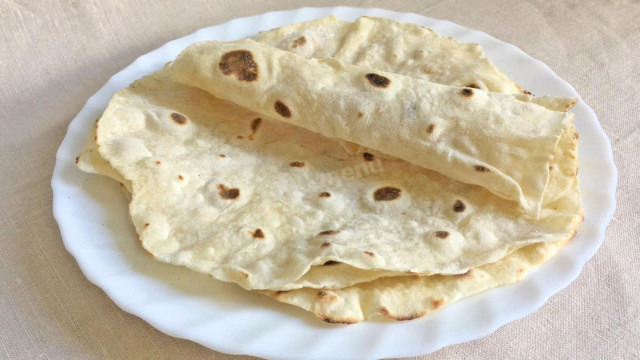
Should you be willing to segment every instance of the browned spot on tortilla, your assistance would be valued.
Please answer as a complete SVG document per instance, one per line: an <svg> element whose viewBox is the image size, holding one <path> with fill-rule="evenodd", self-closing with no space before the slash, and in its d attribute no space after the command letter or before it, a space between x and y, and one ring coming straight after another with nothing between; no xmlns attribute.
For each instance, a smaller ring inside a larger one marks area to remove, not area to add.
<svg viewBox="0 0 640 360"><path fill-rule="evenodd" d="M241 273L243 277L248 278L249 276L250 275L246 272L242 271Z"/></svg>
<svg viewBox="0 0 640 360"><path fill-rule="evenodd" d="M473 94L473 90L470 88L465 88L460 91L460 94L465 97L471 97Z"/></svg>
<svg viewBox="0 0 640 360"><path fill-rule="evenodd" d="M340 262L332 260L329 260L322 264L322 266L327 266L336 265L340 263Z"/></svg>
<svg viewBox="0 0 640 360"><path fill-rule="evenodd" d="M421 312L407 315L401 315L403 316L391 314L389 310L385 307L384 306L379 309L379 311L384 317L398 321L406 321L411 320L422 317L422 316L426 315L426 311Z"/></svg>
<svg viewBox="0 0 640 360"><path fill-rule="evenodd" d="M320 246L323 248L327 248L331 246L331 243L329 242L325 242Z"/></svg>
<svg viewBox="0 0 640 360"><path fill-rule="evenodd" d="M363 158L367 161L373 161L375 157L374 156L373 154L366 152L364 153L363 154Z"/></svg>
<svg viewBox="0 0 640 360"><path fill-rule="evenodd" d="M391 80L383 76L374 73L370 73L365 75L365 76L370 83L372 85L376 87L386 88L390 84Z"/></svg>
<svg viewBox="0 0 640 360"><path fill-rule="evenodd" d="M78 164L80 158L79 154L75 159L75 163Z"/></svg>
<svg viewBox="0 0 640 360"><path fill-rule="evenodd" d="M386 307L385 308L384 306L380 308L379 311L382 315L388 318L391 318L391 315L389 311Z"/></svg>
<svg viewBox="0 0 640 360"><path fill-rule="evenodd" d="M258 77L258 65L254 60L251 52L247 50L235 50L224 54L221 58L219 64L220 71L225 75L235 75L236 79L240 81L255 81Z"/></svg>
<svg viewBox="0 0 640 360"><path fill-rule="evenodd" d="M357 115L358 118L362 118L364 115L360 110Z"/></svg>
<svg viewBox="0 0 640 360"><path fill-rule="evenodd" d="M306 42L306 38L303 36L300 37L296 39L292 42L292 48L296 48L305 44Z"/></svg>
<svg viewBox="0 0 640 360"><path fill-rule="evenodd" d="M549 167L549 171L552 171L554 168L553 164L549 164L548 169Z"/></svg>
<svg viewBox="0 0 640 360"><path fill-rule="evenodd" d="M530 91L526 90L523 90L523 92L524 94L533 96L533 95Z"/></svg>
<svg viewBox="0 0 640 360"><path fill-rule="evenodd" d="M143 229L147 229L149 225L149 223L145 223Z"/></svg>
<svg viewBox="0 0 640 360"><path fill-rule="evenodd" d="M317 296L318 298L322 299L326 297L328 292L320 290L322 291L318 291Z"/></svg>
<svg viewBox="0 0 640 360"><path fill-rule="evenodd" d="M223 184L219 184L218 187L218 193L221 198L229 200L233 200L237 199L240 195L240 190L237 188L229 188Z"/></svg>
<svg viewBox="0 0 640 360"><path fill-rule="evenodd" d="M375 254L373 252L369 251L364 251L365 254L371 257L375 257Z"/></svg>
<svg viewBox="0 0 640 360"><path fill-rule="evenodd" d="M224 154L219 154L220 159L221 158L225 158L227 156Z"/></svg>
<svg viewBox="0 0 640 360"><path fill-rule="evenodd" d="M476 171L481 172L490 172L490 169L482 165L475 165L474 167Z"/></svg>
<svg viewBox="0 0 640 360"><path fill-rule="evenodd" d="M375 201L391 201L396 199L400 197L401 195L401 190L397 188L388 186L377 189L374 193L373 197Z"/></svg>
<svg viewBox="0 0 640 360"><path fill-rule="evenodd" d="M238 135L236 138L240 140L244 139L245 138L241 135Z"/></svg>
<svg viewBox="0 0 640 360"><path fill-rule="evenodd" d="M178 175L178 179L182 181L183 179L184 181L184 177L182 175Z"/></svg>
<svg viewBox="0 0 640 360"><path fill-rule="evenodd" d="M454 202L453 210L456 212L462 212L464 211L466 207L464 203L460 200L456 200L455 204Z"/></svg>
<svg viewBox="0 0 640 360"><path fill-rule="evenodd" d="M186 124L187 120L187 119L184 115L177 113L173 112L175 113L171 113L170 118L176 123L180 125L182 125Z"/></svg>
<svg viewBox="0 0 640 360"><path fill-rule="evenodd" d="M426 130L428 134L434 133L433 132L435 128L435 124L430 124L427 128L427 130Z"/></svg>
<svg viewBox="0 0 640 360"><path fill-rule="evenodd" d="M320 320L321 320L328 323L335 324L342 324L347 325L354 324L358 322L357 320L349 319L340 319L332 318L328 316L321 314L316 314Z"/></svg>
<svg viewBox="0 0 640 360"><path fill-rule="evenodd" d="M340 230L326 230L319 233L317 234L320 235L334 235L340 233Z"/></svg>
<svg viewBox="0 0 640 360"><path fill-rule="evenodd" d="M283 117L287 118L291 117L291 112L289 108L282 102L278 100L274 104L274 108L277 113Z"/></svg>
<svg viewBox="0 0 640 360"><path fill-rule="evenodd" d="M306 163L298 161L294 161L289 164L292 167L304 167Z"/></svg>
<svg viewBox="0 0 640 360"><path fill-rule="evenodd" d="M283 294L285 294L289 291L285 290L278 290L273 293L273 297L277 298L281 296Z"/></svg>
<svg viewBox="0 0 640 360"><path fill-rule="evenodd" d="M472 84L466 85L466 87L471 88L480 89L480 87L474 83L470 83Z"/></svg>
<svg viewBox="0 0 640 360"><path fill-rule="evenodd" d="M436 231L435 234L436 237L442 239L444 239L448 237L449 236L449 232L447 231Z"/></svg>
<svg viewBox="0 0 640 360"><path fill-rule="evenodd" d="M325 191L326 192L322 192L317 195L320 197L330 197L331 195L330 193Z"/></svg>
<svg viewBox="0 0 640 360"><path fill-rule="evenodd" d="M258 129L262 121L262 119L261 118L257 118L253 120L250 127L253 134L254 133L255 133Z"/></svg>
<svg viewBox="0 0 640 360"><path fill-rule="evenodd" d="M444 304L444 300L442 299L433 299L435 300L431 300L431 306L433 310L437 309L443 306Z"/></svg>
<svg viewBox="0 0 640 360"><path fill-rule="evenodd" d="M251 135L248 135L248 140L250 140L250 141L254 140L254 138L253 134L249 134Z"/></svg>
<svg viewBox="0 0 640 360"><path fill-rule="evenodd" d="M251 234L254 238L259 239L264 239L265 237L265 235L263 231L259 228L252 232L251 233Z"/></svg>
<svg viewBox="0 0 640 360"><path fill-rule="evenodd" d="M97 135L95 136L94 137L94 141L97 141L98 139Z"/></svg>
<svg viewBox="0 0 640 360"><path fill-rule="evenodd" d="M157 165L161 165L162 164L161 161L157 160L158 161L155 161L156 166Z"/></svg>

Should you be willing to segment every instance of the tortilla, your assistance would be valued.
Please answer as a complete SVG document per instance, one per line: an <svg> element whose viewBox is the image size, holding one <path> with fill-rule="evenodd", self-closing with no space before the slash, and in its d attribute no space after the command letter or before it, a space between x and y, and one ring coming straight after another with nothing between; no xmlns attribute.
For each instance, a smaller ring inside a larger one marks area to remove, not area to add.
<svg viewBox="0 0 640 360"><path fill-rule="evenodd" d="M529 215L538 217L549 176L549 164L560 137L572 119L564 112L552 111L534 103L519 100L527 95L518 96L442 85L406 76L346 64L333 59L310 59L249 40L232 42L203 42L190 46L179 55L168 69L173 80L205 90L213 95L264 115L293 124L326 136L358 144L435 171L458 181L481 186L502 198L518 202Z"/></svg>
<svg viewBox="0 0 640 360"><path fill-rule="evenodd" d="M432 275L419 277L411 270L382 270L378 267L360 268L328 258L315 259L301 276L289 283L269 288L281 290L265 292L281 301L296 305L313 312L325 321L351 323L380 314L398 320L404 320L422 315L460 297L514 281L552 255L574 234L581 215L576 177L577 163L576 153L577 133L572 125L564 129L549 163L549 182L542 201L547 209L557 213L559 204L569 231L555 233L545 242L520 248L523 243L516 241L516 246L508 246L495 263L482 265L451 276ZM332 140L323 148L324 139L299 128L287 126L263 116L256 126L255 114L170 81L163 71L141 80L114 98L115 108L126 113L132 107L130 122L122 119L124 129L117 129L117 141L103 141L118 158L133 149L142 154L164 140L183 141L183 147L191 147L199 138L165 133L175 131L164 122L168 117L173 125L190 125L215 132L210 123L225 118L237 124L225 124L243 134L226 139L232 149L244 151L243 147L236 149L238 136L249 142L260 140L257 131L279 129L267 142L281 142L276 148L290 147L301 138L312 141L295 144L316 151L315 156L326 156L345 165L341 170L352 167L354 178L348 182L386 179L387 163L394 164L393 171L416 170L414 166L358 144ZM310 56L348 58L352 54L393 45L389 40L398 29L417 27L409 24L385 24L385 19L360 19L354 25L330 18L290 26L260 34L262 41L293 51L304 49ZM521 92L520 87L498 71L483 57L480 47L457 43L454 39L426 36L421 44L419 33L407 48L420 46L435 49L440 42L440 51L426 51L429 60L444 58L447 50L467 60L466 69L483 64L485 71L471 71L482 89L507 92ZM90 140L77 160L79 167L88 172L103 173L125 184L121 186L135 191L130 180L123 178L100 154L96 145L97 136L90 133ZM200 271L208 272L202 259L193 259L193 252L198 252L198 246L191 242L171 255L169 262L182 264ZM516 100L532 102L559 112L568 110L576 101L570 99L514 95ZM494 199L487 191L455 182L429 171L417 168L418 172L436 183L440 180L453 186L459 193L473 192ZM420 62L407 60L377 68L421 78L430 74L419 74ZM222 265L223 280L237 282L248 288L245 275L254 275L231 264ZM370 51L368 56L352 56L352 63L384 63L379 51ZM454 84L469 74L448 70L448 76L439 78L443 84ZM162 137L156 141L146 139L136 144L126 137L136 132ZM185 115L179 110L190 105L206 115L197 118L176 116L172 114ZM313 50L316 33L334 38ZM289 162L289 167L310 170L306 161ZM318 199L335 198L335 192L318 192ZM146 173L149 169L137 160L131 166ZM267 235L264 231L249 230L255 240ZM381 160L383 171L376 173L370 165ZM321 292L308 288L284 291L302 287L335 288ZM251 169L235 168L231 172L252 174ZM171 157L168 162L179 162L182 154L178 153ZM361 159L369 163L369 171L359 163L353 159ZM142 223L142 232L136 227L140 234L151 227L151 223ZM221 212L239 211L233 206L226 206ZM281 141L294 133L292 144ZM158 158L153 163L164 167L166 163ZM227 187L226 195L234 195L234 188ZM141 122L143 118L144 128L130 127ZM432 234L437 238L447 232L437 231ZM100 125L113 124L113 119L105 120ZM188 179L181 173L178 183ZM415 31L407 31L407 37L414 36ZM324 236L341 235L328 231ZM193 238L202 235L193 233L186 236ZM441 70L446 69L447 62L443 60ZM300 32L304 33L305 40L300 40ZM328 180L328 185L341 186ZM332 32L331 26L342 30ZM211 251L212 247L205 247L203 251ZM296 37L290 43L287 38ZM385 33L384 26L391 30Z"/></svg>
<svg viewBox="0 0 640 360"><path fill-rule="evenodd" d="M333 140L284 122L260 118L254 113L216 98L201 90L172 82L162 71L143 79L115 95L97 125L97 145L101 156L132 185L133 196L129 211L143 246L159 260L185 266L225 281L235 282L248 289L283 289L302 276L314 265L336 260L360 269L431 274L458 274L486 263L495 261L523 246L566 238L576 227L579 199L574 196L563 196L563 206L543 207L539 221L520 216L517 204L494 196L480 187L465 185L430 171L399 160L348 156Z"/></svg>

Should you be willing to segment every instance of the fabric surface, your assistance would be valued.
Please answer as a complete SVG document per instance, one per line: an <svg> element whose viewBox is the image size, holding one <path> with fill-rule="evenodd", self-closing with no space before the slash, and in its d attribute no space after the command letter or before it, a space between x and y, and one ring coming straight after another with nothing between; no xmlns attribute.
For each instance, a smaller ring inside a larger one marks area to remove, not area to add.
<svg viewBox="0 0 640 360"><path fill-rule="evenodd" d="M411 0L404 2L360 1L347 2L323 1L178 1L58 1L0 0L0 200L0 359L249 359L218 353L191 342L166 336L136 317L121 311L106 295L83 276L74 259L65 250L52 214L50 182L56 152L70 122L89 96L99 89L109 77L143 54L194 30L240 17L306 6L329 6L380 7L444 19L485 32L514 45L550 66L559 76L571 83L596 113L612 143L619 174L616 214L607 232L604 244L573 284L550 299L538 312L504 326L485 338L443 349L419 359L554 358L640 358L640 281L636 271L640 258L640 196L636 179L640 174L640 108L639 104L640 50L635 41L640 34L640 2L636 0L540 2Z"/></svg>

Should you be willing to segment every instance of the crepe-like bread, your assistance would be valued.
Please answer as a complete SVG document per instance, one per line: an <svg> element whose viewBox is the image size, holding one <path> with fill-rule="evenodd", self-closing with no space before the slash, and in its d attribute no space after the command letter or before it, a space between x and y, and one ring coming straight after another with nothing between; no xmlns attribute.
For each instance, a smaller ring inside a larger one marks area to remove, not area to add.
<svg viewBox="0 0 640 360"><path fill-rule="evenodd" d="M419 277L406 275L405 270L388 271L373 267L367 270L330 260L331 266L319 266L327 259L313 262L309 270L292 282L271 289L296 289L302 286L321 287L342 287L331 291L304 289L286 291L266 292L281 301L300 306L315 313L325 321L351 323L379 314L399 320L417 317L456 299L485 289L514 281L557 251L573 234L581 213L575 173L577 166L575 155L575 128L569 126L564 132L550 162L549 190L544 193L545 208L564 211L568 231L556 233L548 242L540 243L517 250L521 245L508 246L504 254L511 253L493 264L481 265L460 275ZM145 137L159 135L164 140L171 140L176 134L167 135L173 128L165 126L162 114L168 115L175 124L184 120L176 115L185 107L195 107L194 113L207 115L185 118L201 131L216 133L220 129L207 123L222 119L241 120L236 124L225 124L241 134L251 128L250 133L240 136L249 142L255 142L262 135L253 130L261 129L270 132L274 123L276 129L286 125L263 117L256 123L255 114L170 81L165 73L161 72L138 82L114 97L115 107L136 117L144 119L145 126L136 130ZM362 52L362 45L387 46L380 25L389 27L391 36L394 31L405 31L408 39L414 37L413 25L392 22L382 19L361 19L352 24L329 18L265 32L257 37L268 43L295 51L303 49L311 56L317 56L322 50L312 50L316 33L334 34L337 40L325 47L327 56L350 58L352 52ZM316 134L312 134L309 143L297 144L333 157L360 176L350 180L367 182L372 177L385 178L387 170L386 163L403 163L409 170L415 167L360 146L350 156L341 150L339 141L316 144ZM480 63L484 71L476 71L473 80L481 87L495 91L520 92L520 88L495 69L473 46L459 43L452 39L425 36L424 47L456 52L468 60L460 61L468 70ZM79 166L89 172L103 173L115 178L135 193L131 182L124 178L105 161L96 146L97 137L91 133L89 143L78 159ZM193 252L210 251L215 247L201 247L182 244L182 248L168 257L160 260L186 265L199 271L209 272L199 258L193 259ZM366 56L366 61L386 70L421 78L425 74L411 73L420 69L420 60L412 66L392 64L383 66L386 61L380 56ZM224 263L223 280L238 282L247 288L247 278L252 274ZM570 99L545 98L532 99L537 103L551 110L565 111L575 103ZM294 139L308 132L291 126L287 131L276 132L276 136L266 138L266 142L280 142L279 147L293 146L282 140L293 132ZM139 122L139 118L125 125L118 135L128 135L113 143L106 140L107 147L126 147L132 145L127 137L132 129L126 127ZM445 84L458 84L468 73L449 72L443 77L436 71L431 80L437 78ZM193 146L190 142L199 137L177 137L177 141L183 141L183 147ZM142 140L143 147L156 150L158 141ZM423 60L433 60L444 55L432 50ZM237 135L227 143L234 152L243 148L236 149ZM447 180L458 192L468 186ZM255 239L259 239L266 234L262 231L249 230ZM369 165L369 171L359 163L348 161L363 158ZM331 198L335 193L323 192L318 194L318 198ZM437 179L446 179L428 171L417 169ZM151 227L151 223L142 223L139 233ZM250 174L253 167L244 170L232 169L239 173ZM478 191L492 197L488 192L471 186L472 192ZM400 274L405 276L375 280L380 277ZM354 56L351 62L362 62L363 56ZM222 212L239 211L229 205ZM410 46L419 46L419 41L407 41ZM193 238L200 236L199 231L185 236ZM350 287L343 287L370 280L375 281ZM520 100L531 101L531 97L515 96ZM404 171L403 166L395 166L392 171ZM374 172L376 164L381 164L382 171ZM434 233L435 237L444 236L446 231ZM155 164L162 167L166 163L158 159ZM179 175L178 184L187 178L183 175ZM257 141L256 149L266 146ZM100 126L111 122L101 119ZM303 162L299 161L291 167L299 167ZM181 157L178 153L170 162ZM143 166L137 170L149 171ZM338 186L329 180L328 185ZM556 203L549 203L562 196ZM359 36L363 30L367 35Z"/></svg>
<svg viewBox="0 0 640 360"><path fill-rule="evenodd" d="M181 53L169 68L172 79L204 90L216 96L257 112L327 136L358 144L438 172L455 180L484 187L500 197L517 202L534 217L538 216L548 182L550 161L562 133L570 124L570 117L564 112L553 111L531 102L521 101L519 96L442 85L414 78L346 64L333 59L309 59L250 40L227 42L203 42L191 46Z"/></svg>
<svg viewBox="0 0 640 360"><path fill-rule="evenodd" d="M131 185L133 193L130 212L143 246L160 260L186 266L250 289L283 289L308 271L310 266L336 260L364 270L383 270L432 274L458 274L486 263L495 261L522 246L565 239L576 227L579 199L576 194L564 196L559 204L543 208L539 221L521 216L517 203L498 198L482 188L463 184L400 160L349 156L331 139L284 122L258 118L255 113L215 98L202 90L172 82L163 71L139 81L114 96L97 125L97 143L99 152Z"/></svg>

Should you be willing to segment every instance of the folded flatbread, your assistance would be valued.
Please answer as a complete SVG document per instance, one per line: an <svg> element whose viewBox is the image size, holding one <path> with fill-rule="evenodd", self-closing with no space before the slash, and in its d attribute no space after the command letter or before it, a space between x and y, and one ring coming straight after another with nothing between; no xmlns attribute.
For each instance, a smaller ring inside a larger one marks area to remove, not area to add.
<svg viewBox="0 0 640 360"><path fill-rule="evenodd" d="M358 144L404 160L462 182L481 186L504 199L516 201L532 216L538 217L549 178L549 165L561 135L571 123L571 118L566 112L554 111L529 101L520 101L525 95L504 94L438 84L411 77L346 64L334 59L311 59L250 40L232 42L203 42L191 46L181 53L169 68L171 79L202 89L219 98L231 101L252 111L296 125L325 136Z"/></svg>
<svg viewBox="0 0 640 360"><path fill-rule="evenodd" d="M576 179L575 128L566 126L549 162L550 173L539 220L502 217L501 211L518 214L518 205L500 199L481 188L460 183L361 146L349 155L341 147L352 143L331 139L250 111L169 79L165 70L138 81L115 96L77 162L83 170L111 175L133 192L131 214L144 247L160 260L183 265L226 281L236 282L247 288L280 289L265 293L311 311L326 321L351 323L379 314L399 320L417 317L460 297L514 281L557 251L575 232L581 213ZM370 63L388 71L459 85L471 79L478 88L517 93L521 89L492 66L473 46L436 36L416 26L379 19L361 19L352 24L329 18L260 34L257 38L272 45L316 55L323 50L312 50L320 33L332 34L332 28L351 29L327 44L325 54ZM368 41L372 48L388 46L380 26L407 33L409 46L419 46L420 34L424 32L425 63L444 56L435 50L457 52L465 69L484 68L469 79L468 73L445 72L446 62L436 72L419 74L420 61L405 61L403 66L387 65L381 55L350 56L370 49L360 45ZM404 257L411 258L402 241L412 237L418 251L428 250L427 263L430 256L453 256L453 272L405 265ZM551 110L565 111L575 103L572 99L538 98L516 95L515 100L535 102ZM362 241L358 236L385 233L398 236L394 241L387 237ZM399 251L399 257L382 256L366 248ZM359 221L368 225L345 230L339 226ZM412 228L408 236L393 229L409 224ZM406 274L452 273L457 275L410 276ZM510 231L495 230L515 219ZM335 288L330 290L297 289L302 286ZM230 186L215 180L242 179ZM332 191L308 192L319 185ZM375 201L376 191L381 189L384 200ZM468 259L468 264L454 262L457 256ZM353 196L363 190L371 198ZM357 35L364 30L370 39ZM420 185L426 185L433 191L424 191ZM272 225L257 228L255 223ZM400 186L384 186L390 181ZM477 252L468 249L479 245Z"/></svg>

